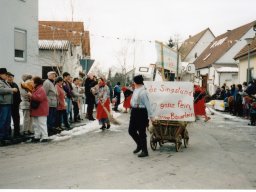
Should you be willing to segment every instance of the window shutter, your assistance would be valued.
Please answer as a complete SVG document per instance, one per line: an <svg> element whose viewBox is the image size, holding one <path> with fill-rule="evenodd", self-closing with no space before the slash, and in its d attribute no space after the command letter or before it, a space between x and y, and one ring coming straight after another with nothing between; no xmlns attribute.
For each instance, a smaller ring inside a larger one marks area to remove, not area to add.
<svg viewBox="0 0 256 192"><path fill-rule="evenodd" d="M22 31L22 30L15 29L15 34L14 38L15 46L15 50L20 50L25 51L26 47L26 31Z"/></svg>

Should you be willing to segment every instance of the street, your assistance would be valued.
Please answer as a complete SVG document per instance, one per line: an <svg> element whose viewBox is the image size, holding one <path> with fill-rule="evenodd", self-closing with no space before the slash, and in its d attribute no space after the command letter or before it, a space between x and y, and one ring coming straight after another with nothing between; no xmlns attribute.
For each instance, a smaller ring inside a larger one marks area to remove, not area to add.
<svg viewBox="0 0 256 192"><path fill-rule="evenodd" d="M149 132L148 135L148 143L149 157L143 158L139 158L132 152L136 147L134 142L128 134L129 114L121 114L119 118L122 123L121 127L113 125L109 130L101 131L97 128L79 135L61 141L59 140L44 144L40 143L36 144L27 143L3 147L0 148L0 168L1 166L0 185L0 189L35 189L147 189L256 189L256 168L255 164L256 154L256 127L246 125L249 121L225 114L224 116L222 112L215 112L215 115L211 115L211 120L205 123L202 119L190 124L187 127L190 137L188 149L183 147L180 152L176 152L173 144L165 144L160 148L158 144L156 152L151 150L149 143Z"/></svg>

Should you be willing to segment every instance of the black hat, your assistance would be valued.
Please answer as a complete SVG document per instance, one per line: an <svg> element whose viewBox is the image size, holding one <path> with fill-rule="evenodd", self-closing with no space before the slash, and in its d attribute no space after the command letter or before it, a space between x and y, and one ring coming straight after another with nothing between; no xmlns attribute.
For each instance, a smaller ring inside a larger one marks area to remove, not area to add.
<svg viewBox="0 0 256 192"><path fill-rule="evenodd" d="M11 72L7 72L6 75L14 77L14 76Z"/></svg>
<svg viewBox="0 0 256 192"><path fill-rule="evenodd" d="M7 69L5 68L0 68L0 74L6 74L7 73Z"/></svg>
<svg viewBox="0 0 256 192"><path fill-rule="evenodd" d="M136 84L145 84L143 82L144 80L142 75L138 75L134 77L133 80Z"/></svg>

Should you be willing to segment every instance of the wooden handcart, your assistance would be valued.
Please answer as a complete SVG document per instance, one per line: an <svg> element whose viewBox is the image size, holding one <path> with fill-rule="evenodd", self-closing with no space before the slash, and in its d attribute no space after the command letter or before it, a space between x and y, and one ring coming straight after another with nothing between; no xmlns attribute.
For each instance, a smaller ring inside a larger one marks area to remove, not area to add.
<svg viewBox="0 0 256 192"><path fill-rule="evenodd" d="M177 121L176 121L157 120L152 123L152 127L148 128L151 135L150 138L150 145L152 149L152 150L156 150L157 146L157 142L161 147L164 143L174 143L177 152L180 151L182 145L182 141L183 139L184 147L186 148L188 147L189 137L186 127L188 123L187 122Z"/></svg>

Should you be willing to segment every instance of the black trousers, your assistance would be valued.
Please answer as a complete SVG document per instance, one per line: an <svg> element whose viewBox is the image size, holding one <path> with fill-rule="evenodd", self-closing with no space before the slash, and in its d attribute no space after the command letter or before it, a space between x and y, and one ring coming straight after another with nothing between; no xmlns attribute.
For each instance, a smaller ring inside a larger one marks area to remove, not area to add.
<svg viewBox="0 0 256 192"><path fill-rule="evenodd" d="M129 128L128 131L130 135L133 139L137 145L138 148L142 149L142 151L147 152L147 143L146 136L147 138L146 131L146 127L147 127L149 123L147 111L145 108L132 108L131 112Z"/></svg>
<svg viewBox="0 0 256 192"><path fill-rule="evenodd" d="M64 124L67 128L69 126L67 113L66 110L66 109L62 110L57 110L56 120L55 125L57 127L61 127L62 121L62 119Z"/></svg>
<svg viewBox="0 0 256 192"><path fill-rule="evenodd" d="M116 94L115 96L117 99L116 104L115 102L114 110L117 111L118 110L118 106L120 103L121 98L120 100L121 96L120 94Z"/></svg>
<svg viewBox="0 0 256 192"><path fill-rule="evenodd" d="M19 106L15 105L12 105L11 114L14 126L14 136L18 136L20 133L20 117L19 110Z"/></svg>
<svg viewBox="0 0 256 192"><path fill-rule="evenodd" d="M89 103L91 104L87 104L87 115L88 119L92 119L93 117L93 111L95 103Z"/></svg>
<svg viewBox="0 0 256 192"><path fill-rule="evenodd" d="M79 111L78 102L74 101L72 101L73 105L74 119L74 121L77 121L78 119Z"/></svg>

